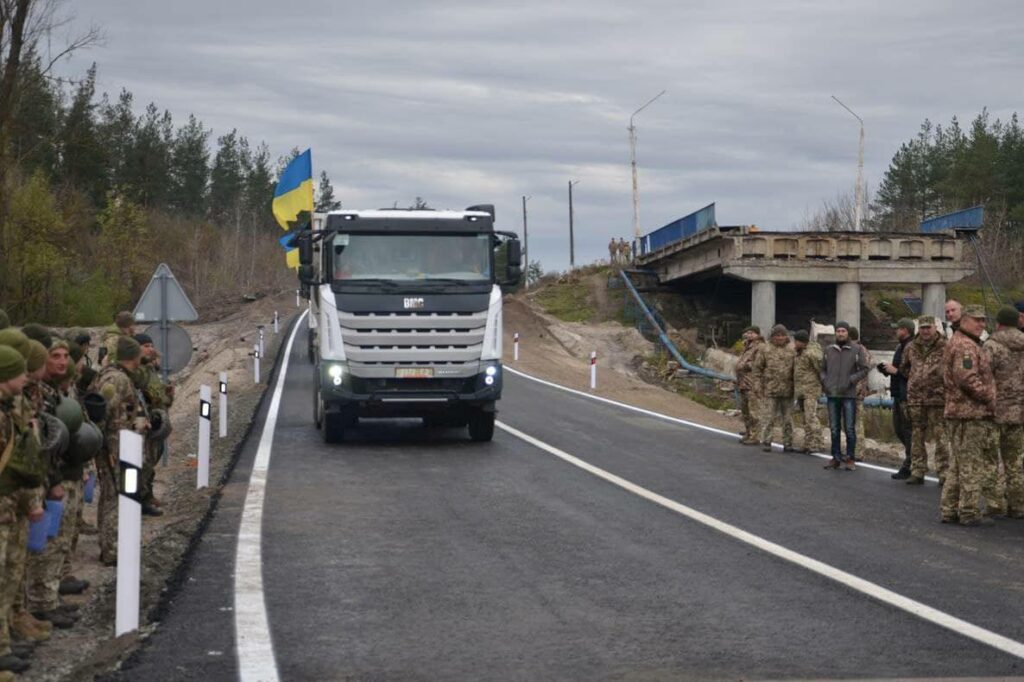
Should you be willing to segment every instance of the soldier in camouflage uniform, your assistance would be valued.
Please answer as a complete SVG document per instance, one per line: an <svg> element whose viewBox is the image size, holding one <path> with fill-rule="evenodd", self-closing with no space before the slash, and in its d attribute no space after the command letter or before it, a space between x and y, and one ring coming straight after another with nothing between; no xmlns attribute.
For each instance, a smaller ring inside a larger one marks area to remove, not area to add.
<svg viewBox="0 0 1024 682"><path fill-rule="evenodd" d="M151 419L154 410L161 410L165 415L170 408L173 398L172 388L164 383L160 375L159 354L154 346L152 338L145 334L139 334L134 337L139 343L142 349L142 360L139 370L135 373L137 387L145 400L147 411ZM144 453L140 485L140 496L143 514L151 516L159 516L164 513L159 509L160 504L154 495L155 468L162 455L165 441L153 438L150 432L145 440Z"/></svg>
<svg viewBox="0 0 1024 682"><path fill-rule="evenodd" d="M0 345L0 672L22 672L30 665L16 654L11 642L12 608L20 588L27 548L28 522L42 520L43 510L39 499L24 495L26 491L35 489L45 477L45 464L39 456L38 428L28 405L22 398L21 394L28 380L26 363L22 354L9 345ZM49 630L34 633L34 640L40 641L49 637Z"/></svg>
<svg viewBox="0 0 1024 682"><path fill-rule="evenodd" d="M121 311L115 316L114 324L107 328L104 333L102 344L99 352L101 365L106 366L117 362L116 352L118 340L123 337L133 337L135 333L134 318L130 311Z"/></svg>
<svg viewBox="0 0 1024 682"><path fill-rule="evenodd" d="M865 422L863 418L864 400L869 394L868 374L870 374L870 368L874 366L873 357L864 344L860 343L859 329L852 325L849 329L849 337L851 341L855 342L860 350L862 363L869 368L869 372L857 383L856 392L856 405L855 412L857 444L862 445L865 441Z"/></svg>
<svg viewBox="0 0 1024 682"><path fill-rule="evenodd" d="M934 442L936 471L939 477L940 484L944 484L949 462L949 453L944 415L945 398L944 379L944 353L947 341L941 332L936 318L929 315L918 317L918 336L906 347L898 370L907 380L907 406L909 410L912 430L910 476L905 480L909 485L922 484L928 469L927 441Z"/></svg>
<svg viewBox="0 0 1024 682"><path fill-rule="evenodd" d="M997 313L997 331L984 343L984 349L990 356L996 389L995 420L998 431L999 445L998 454L1002 461L1006 484L1005 499L995 479L996 463L992 463L988 468L988 475L983 483L983 489L986 499L987 512L993 515L1007 514L1013 518L1024 518L1024 473L1021 468L1024 455L1024 333L1016 328L1019 313L1012 307L1003 307Z"/></svg>
<svg viewBox="0 0 1024 682"><path fill-rule="evenodd" d="M822 388L820 376L823 359L822 347L816 342L810 342L809 333L805 330L798 330L794 335L794 346L796 353L794 364L794 393L803 416L804 428L804 439L802 451L807 453L824 449L818 410L818 401L822 393Z"/></svg>
<svg viewBox="0 0 1024 682"><path fill-rule="evenodd" d="M759 444L760 430L761 396L763 379L759 370L756 369L760 355L764 352L765 343L758 326L752 326L743 331L744 350L737 362L735 371L745 431L741 435L740 442L747 445Z"/></svg>
<svg viewBox="0 0 1024 682"><path fill-rule="evenodd" d="M762 450L770 453L774 422L778 419L782 423L784 452L794 451L793 440L792 410L794 393L794 367L796 354L789 341L788 330L780 324L772 327L770 340L757 362L757 368L763 377L764 395L764 405L762 414L761 437Z"/></svg>
<svg viewBox="0 0 1024 682"><path fill-rule="evenodd" d="M104 447L96 458L96 462L101 495L98 508L100 561L107 566L116 565L117 547L118 488L120 475L119 452L119 431L123 429L145 434L149 422L144 416L144 406L141 402L131 376L139 369L141 358L141 347L132 337L123 336L118 338L115 350L117 361L102 369L96 381L96 389L107 401L106 419L103 425Z"/></svg>
<svg viewBox="0 0 1024 682"><path fill-rule="evenodd" d="M996 399L995 384L989 354L983 351L981 337L987 315L982 307L973 305L964 308L959 327L946 347L943 355L945 399L944 415L949 423L951 446L950 464L941 497L941 520L945 523L959 522L964 525L980 525L983 521L991 523L990 519L982 519L979 504L982 480L986 463L996 459L991 450L996 447L997 436L993 419Z"/></svg>

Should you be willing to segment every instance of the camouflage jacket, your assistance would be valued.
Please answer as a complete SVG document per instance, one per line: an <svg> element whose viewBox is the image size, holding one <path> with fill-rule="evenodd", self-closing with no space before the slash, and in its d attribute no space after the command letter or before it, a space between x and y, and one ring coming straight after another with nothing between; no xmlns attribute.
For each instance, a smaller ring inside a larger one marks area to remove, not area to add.
<svg viewBox="0 0 1024 682"><path fill-rule="evenodd" d="M51 415L55 415L61 396L60 392L49 383L44 381L30 381L25 387L23 393L26 402L30 405L34 414L45 412ZM59 452L54 451L46 453L47 463L47 487L51 487L60 483L63 479L61 472L64 462Z"/></svg>
<svg viewBox="0 0 1024 682"><path fill-rule="evenodd" d="M133 381L145 399L147 406L151 409L169 409L173 401L166 384L162 380L158 369L154 364L146 363L141 365L133 374Z"/></svg>
<svg viewBox="0 0 1024 682"><path fill-rule="evenodd" d="M0 457L12 441L16 444L12 450L0 465L0 496L17 494L22 497L18 504L24 502L24 494L29 493L34 497L38 495L36 482L27 482L20 477L12 463L12 459L17 457L18 453L14 451L25 438L32 438L36 447L34 454L38 455L38 434L33 423L34 415L32 406L21 396L12 396L0 391Z"/></svg>
<svg viewBox="0 0 1024 682"><path fill-rule="evenodd" d="M899 369L900 373L907 378L907 404L915 406L942 406L945 402L944 373L944 352L947 342L943 336L937 334L931 343L927 343L919 336L906 346Z"/></svg>
<svg viewBox="0 0 1024 682"><path fill-rule="evenodd" d="M763 378L763 395L772 398L792 398L794 394L794 369L796 354L791 343L781 347L771 343L767 343L762 353L756 362Z"/></svg>
<svg viewBox="0 0 1024 682"><path fill-rule="evenodd" d="M794 381L795 397L799 399L810 398L815 400L822 394L822 388L820 376L823 359L823 354L820 344L812 341L801 351L797 352L794 364Z"/></svg>
<svg viewBox="0 0 1024 682"><path fill-rule="evenodd" d="M1024 424L1024 333L1016 329L1005 329L994 332L984 344L984 350L989 353L996 386L996 394L995 417L997 422L1003 424Z"/></svg>
<svg viewBox="0 0 1024 682"><path fill-rule="evenodd" d="M102 345L106 352L102 360L104 366L115 364L117 360L116 353L118 339L125 334L115 325L110 325L104 332L102 341Z"/></svg>
<svg viewBox="0 0 1024 682"><path fill-rule="evenodd" d="M979 419L992 418L994 414L994 405L996 397L995 384L989 353L983 350L980 339L958 330L945 348L943 357L945 401L944 417L948 418L961 419Z"/></svg>
<svg viewBox="0 0 1024 682"><path fill-rule="evenodd" d="M751 341L745 343L745 347L736 364L735 371L739 391L760 394L762 387L762 377L760 371L755 369L759 356L764 353L765 341L759 337Z"/></svg>
<svg viewBox="0 0 1024 682"><path fill-rule="evenodd" d="M145 416L145 408L140 402L138 392L127 370L119 364L106 366L99 374L95 388L107 401L106 419L103 424L105 451L111 456L111 466L116 464L119 447L119 431L123 429L132 430L136 418Z"/></svg>

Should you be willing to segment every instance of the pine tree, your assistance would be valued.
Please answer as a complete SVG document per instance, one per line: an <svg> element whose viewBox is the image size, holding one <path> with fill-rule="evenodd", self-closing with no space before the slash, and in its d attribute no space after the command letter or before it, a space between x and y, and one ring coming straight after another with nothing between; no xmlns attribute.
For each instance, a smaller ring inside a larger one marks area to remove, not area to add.
<svg viewBox="0 0 1024 682"><path fill-rule="evenodd" d="M242 147L236 128L229 133L218 138L218 146L210 176L209 213L212 220L221 227L238 227L239 219L238 213L243 199L244 183Z"/></svg>
<svg viewBox="0 0 1024 682"><path fill-rule="evenodd" d="M143 206L152 208L166 205L171 182L171 150L173 127L169 111L161 114L154 103L150 103L141 117L137 120L134 138L126 163L131 180L124 187L132 187L131 196Z"/></svg>
<svg viewBox="0 0 1024 682"><path fill-rule="evenodd" d="M336 200L334 194L334 189L326 171L321 171L318 188L316 193L315 208L315 212L326 212L340 209L342 205L341 202Z"/></svg>
<svg viewBox="0 0 1024 682"><path fill-rule="evenodd" d="M188 123L177 130L171 152L171 166L170 170L171 186L168 204L171 209L187 216L201 216L206 215L208 187L210 179L208 140L210 133L194 115L189 115Z"/></svg>
<svg viewBox="0 0 1024 682"><path fill-rule="evenodd" d="M84 79L80 82L64 119L60 135L61 163L59 171L62 181L85 192L95 205L101 204L108 190L108 171L109 159L101 139L95 116L96 106L94 102L96 67L94 63Z"/></svg>

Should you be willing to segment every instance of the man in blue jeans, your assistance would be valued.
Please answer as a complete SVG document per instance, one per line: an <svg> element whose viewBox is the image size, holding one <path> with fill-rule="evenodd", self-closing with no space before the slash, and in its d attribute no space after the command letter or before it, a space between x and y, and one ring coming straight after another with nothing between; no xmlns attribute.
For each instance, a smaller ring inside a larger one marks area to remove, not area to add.
<svg viewBox="0 0 1024 682"><path fill-rule="evenodd" d="M858 382L866 376L869 370L865 354L860 346L849 338L849 323L840 320L835 327L835 342L825 350L821 373L821 378L827 400L830 425L832 459L825 468L855 470L854 454L856 447L856 394ZM841 430L846 432L846 453L845 458L841 452Z"/></svg>

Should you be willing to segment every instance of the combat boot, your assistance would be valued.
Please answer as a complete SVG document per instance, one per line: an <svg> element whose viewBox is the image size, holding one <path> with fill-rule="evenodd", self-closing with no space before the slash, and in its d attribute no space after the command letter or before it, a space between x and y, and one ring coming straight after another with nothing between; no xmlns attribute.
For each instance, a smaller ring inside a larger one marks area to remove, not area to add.
<svg viewBox="0 0 1024 682"><path fill-rule="evenodd" d="M903 480L911 478L912 476L911 470L907 467L901 467L898 471L891 475L891 478L895 480Z"/></svg>
<svg viewBox="0 0 1024 682"><path fill-rule="evenodd" d="M29 658L33 653L38 643L32 640L15 640L11 642L11 647L12 653L20 658L25 659Z"/></svg>
<svg viewBox="0 0 1024 682"><path fill-rule="evenodd" d="M82 580L78 579L73 576L69 576L62 579L59 585L58 593L61 595L77 595L82 593L88 588L90 584L88 580Z"/></svg>
<svg viewBox="0 0 1024 682"><path fill-rule="evenodd" d="M41 623L35 619L26 611L21 611L10 620L10 630L13 637L24 640L31 640L37 642L47 641L50 637L52 626L45 622Z"/></svg>
<svg viewBox="0 0 1024 682"><path fill-rule="evenodd" d="M911 475L905 479L905 484L910 485L921 485L925 482L923 477L914 475Z"/></svg>
<svg viewBox="0 0 1024 682"><path fill-rule="evenodd" d="M30 663L12 654L8 654L0 658L0 674L7 674L12 675L6 679L15 679L12 674L24 672L30 667Z"/></svg>
<svg viewBox="0 0 1024 682"><path fill-rule="evenodd" d="M50 611L37 611L32 614L35 618L48 622L54 627L61 629L69 629L75 624L76 619L70 615L56 610Z"/></svg>

